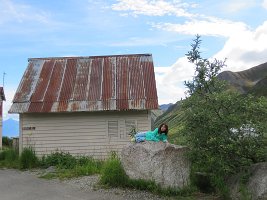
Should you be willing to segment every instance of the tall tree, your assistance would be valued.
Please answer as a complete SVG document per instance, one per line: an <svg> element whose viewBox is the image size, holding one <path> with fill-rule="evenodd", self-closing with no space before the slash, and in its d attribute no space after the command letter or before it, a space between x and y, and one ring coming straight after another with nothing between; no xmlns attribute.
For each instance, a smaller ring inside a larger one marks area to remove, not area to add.
<svg viewBox="0 0 267 200"><path fill-rule="evenodd" d="M200 48L201 40L198 34L193 42L191 51L186 54L189 61L195 65L195 75L192 81L185 82L188 96L182 105L186 111L186 124L183 131L187 138L191 150L190 155L192 162L192 172L204 172L210 177L212 185L219 190L223 194L227 194L227 188L225 182L226 178L230 175L239 172L246 167L253 163L266 160L266 153L264 143L264 135L267 131L266 123L267 111L267 102L265 98L257 98L250 95L243 95L230 90L226 83L218 79L217 76L220 71L225 65L225 61L214 60L210 61L201 57Z"/></svg>

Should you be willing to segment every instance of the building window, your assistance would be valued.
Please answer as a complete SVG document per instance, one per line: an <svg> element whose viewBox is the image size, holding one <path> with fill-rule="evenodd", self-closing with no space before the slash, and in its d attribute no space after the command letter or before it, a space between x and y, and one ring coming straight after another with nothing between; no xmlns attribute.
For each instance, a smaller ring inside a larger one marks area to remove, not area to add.
<svg viewBox="0 0 267 200"><path fill-rule="evenodd" d="M136 120L125 120L126 134L128 135L132 135L136 133L137 131L137 125Z"/></svg>
<svg viewBox="0 0 267 200"><path fill-rule="evenodd" d="M118 121L108 121L108 136L111 137L118 137Z"/></svg>

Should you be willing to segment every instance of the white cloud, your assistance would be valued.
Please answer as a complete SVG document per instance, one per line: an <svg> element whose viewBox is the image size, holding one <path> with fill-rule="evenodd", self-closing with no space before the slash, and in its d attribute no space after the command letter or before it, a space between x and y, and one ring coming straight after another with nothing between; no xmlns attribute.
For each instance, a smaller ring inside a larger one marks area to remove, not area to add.
<svg viewBox="0 0 267 200"><path fill-rule="evenodd" d="M246 9L250 7L251 7L256 4L255 0L245 0L247 1L241 0L237 0L233 1L230 1L230 3L226 3L228 4L222 6L224 11L228 12L235 13L241 10Z"/></svg>
<svg viewBox="0 0 267 200"><path fill-rule="evenodd" d="M224 20L212 17L206 17L202 16L203 18L204 19L200 20L193 19L190 21L185 22L184 24L162 23L152 24L153 27L159 29L172 32L176 32L181 34L192 35L196 35L196 34L208 36L216 36L229 37L233 35L235 35L240 32L247 31L248 27L245 23L241 22L233 22L228 20Z"/></svg>
<svg viewBox="0 0 267 200"><path fill-rule="evenodd" d="M41 10L39 10L30 6L31 5L21 4L15 3L10 0L0 0L0 11L1 9L0 16L0 24L2 24L10 22L15 22L22 23L26 21L33 21L38 22L44 24L49 23L49 14Z"/></svg>
<svg viewBox="0 0 267 200"><path fill-rule="evenodd" d="M267 61L267 45L266 47L267 41L267 20L262 25L258 27L253 31L244 31L230 37L226 42L222 50L213 56L219 59L227 58L226 64L228 65L227 70L235 71L239 71L247 69L263 63Z"/></svg>
<svg viewBox="0 0 267 200"><path fill-rule="evenodd" d="M267 0L263 0L262 5L267 11Z"/></svg>
<svg viewBox="0 0 267 200"><path fill-rule="evenodd" d="M195 4L189 5L191 4L183 3L179 2L181 1L175 1L167 2L163 0L156 0L158 1L152 0L118 0L118 3L112 5L111 7L113 10L120 11L124 11L129 13L126 14L135 16L142 15L153 16L157 16L172 15L183 17L192 17L193 15L186 11L186 8L195 6ZM126 13L123 13L124 16Z"/></svg>
<svg viewBox="0 0 267 200"><path fill-rule="evenodd" d="M223 68L222 71L228 70L233 71L242 71L266 62L267 62L267 45L267 20L261 26L257 27L254 31L244 30L239 32L239 34L235 34L229 35L229 37L221 51L214 55L213 57L223 61L227 57L226 63L227 67ZM178 59L176 63L169 67L156 67L155 70L159 100L159 104L170 103L174 103L180 99L185 97L184 93L186 89L183 83L186 80L191 80L194 75L194 67L188 61L186 57L183 57Z"/></svg>
<svg viewBox="0 0 267 200"><path fill-rule="evenodd" d="M188 61L186 57L182 57L177 60L172 66L168 67L155 67L155 72L157 87L159 102L159 104L172 103L174 103L181 99L185 97L185 92L184 81L189 80L191 80L193 75L194 75L194 67Z"/></svg>
<svg viewBox="0 0 267 200"><path fill-rule="evenodd" d="M6 119L12 118L16 120L18 120L18 114L8 114L8 110L9 110L12 104L12 102L16 89L14 88L6 88L8 87L4 88L5 98L6 96L6 101L3 102L3 120L8 120Z"/></svg>

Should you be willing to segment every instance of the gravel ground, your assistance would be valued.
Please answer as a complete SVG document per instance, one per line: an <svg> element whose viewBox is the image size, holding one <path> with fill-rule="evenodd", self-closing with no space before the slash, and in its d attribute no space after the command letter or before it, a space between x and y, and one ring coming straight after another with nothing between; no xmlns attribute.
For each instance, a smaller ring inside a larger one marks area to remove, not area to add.
<svg viewBox="0 0 267 200"><path fill-rule="evenodd" d="M101 188L98 184L100 176L98 175L92 175L90 176L86 176L78 177L70 179L58 180L60 179L52 179L48 181L50 181L57 184L63 183L68 185L73 188L89 193L93 191L106 196L117 196L116 200L117 199L130 200L172 200L176 199L183 200L219 200L221 199L217 196L210 195L201 193L194 194L193 196L189 197L162 197L158 195L153 194L149 192L131 189L113 188ZM51 173L55 172L55 169L50 167L50 168L44 170L40 169L29 171L25 171L24 173L34 174L35 176L39 177L47 173Z"/></svg>
<svg viewBox="0 0 267 200"><path fill-rule="evenodd" d="M90 176L86 176L69 179L60 180L58 179L53 179L49 181L60 184L62 181L62 183L70 185L72 187L77 188L80 190L89 192L92 191L107 195L109 194L116 195L121 198L127 200L160 200L171 199L169 198L161 197L157 195L153 194L149 192L131 189L113 188L102 188L98 186L99 176L100 175L92 175ZM27 171L23 172L33 174L37 176L40 176L45 174L49 172L53 172L53 169L43 170L41 170L37 169L39 170Z"/></svg>

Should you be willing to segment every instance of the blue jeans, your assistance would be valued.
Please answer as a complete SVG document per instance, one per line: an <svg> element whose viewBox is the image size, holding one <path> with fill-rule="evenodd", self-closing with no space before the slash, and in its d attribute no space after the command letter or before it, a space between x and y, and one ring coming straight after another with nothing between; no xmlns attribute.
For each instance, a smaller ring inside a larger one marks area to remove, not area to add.
<svg viewBox="0 0 267 200"><path fill-rule="evenodd" d="M140 132L135 135L135 139L137 143L142 142L144 142L146 137L146 132Z"/></svg>

